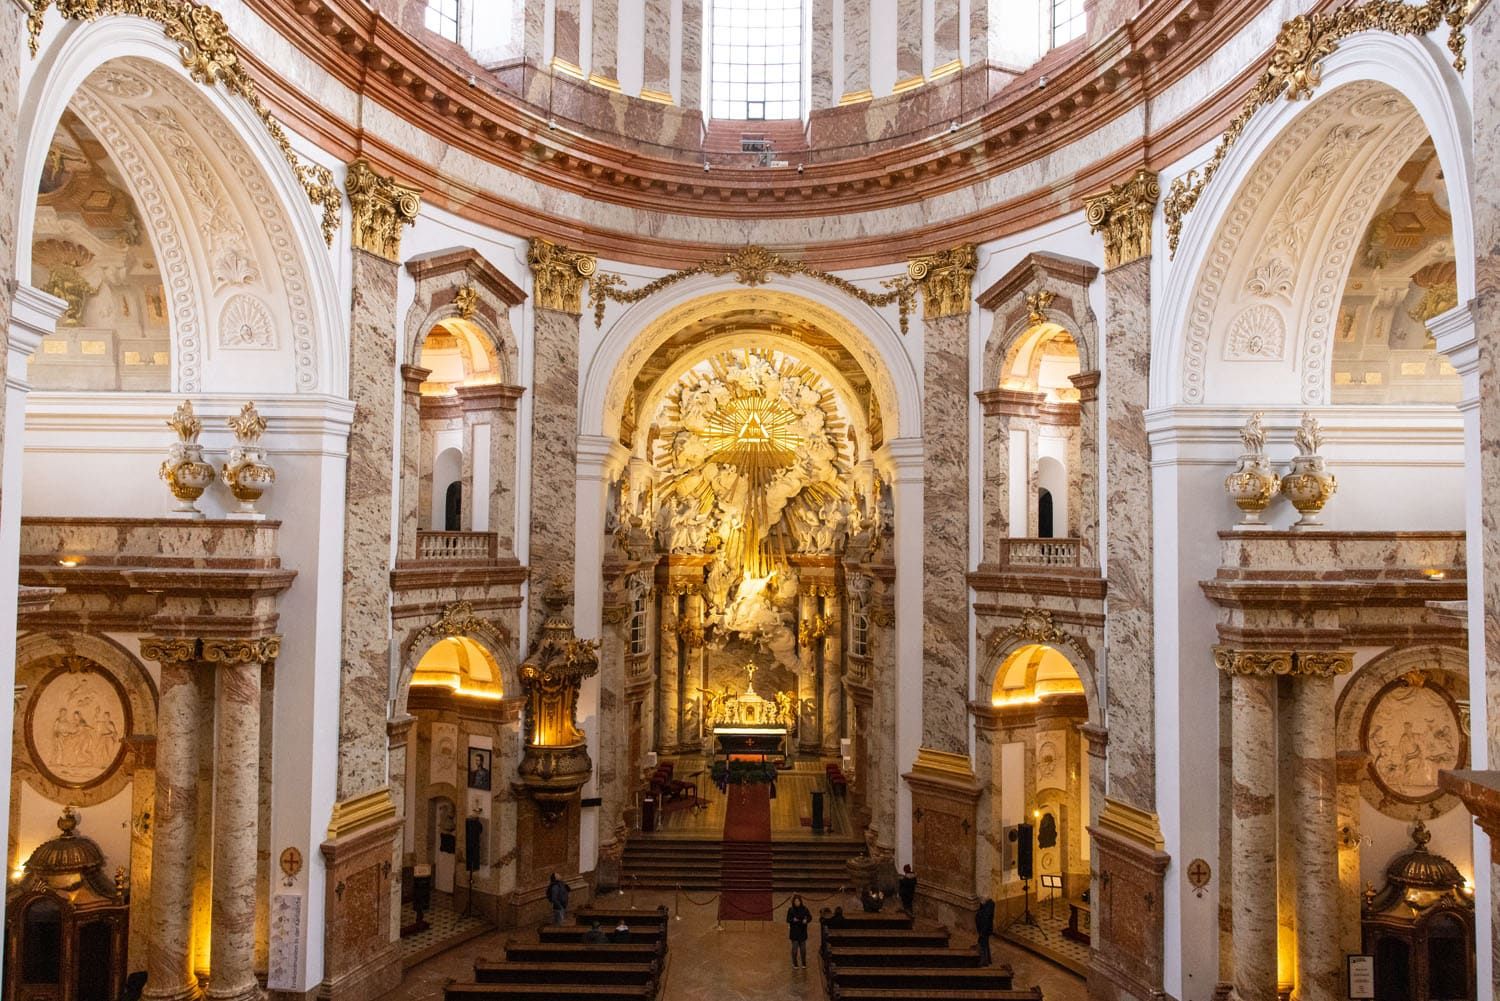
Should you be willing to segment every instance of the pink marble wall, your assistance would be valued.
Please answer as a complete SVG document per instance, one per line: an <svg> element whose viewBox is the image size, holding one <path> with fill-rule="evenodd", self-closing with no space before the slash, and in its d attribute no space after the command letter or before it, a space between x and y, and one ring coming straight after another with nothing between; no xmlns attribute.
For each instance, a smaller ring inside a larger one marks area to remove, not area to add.
<svg viewBox="0 0 1500 1001"><path fill-rule="evenodd" d="M1110 795L1145 810L1154 809L1154 697L1151 480L1150 455L1143 414L1147 403L1150 348L1149 282L1151 257L1147 256L1105 272L1108 336L1104 346L1107 374L1105 452L1108 488L1108 612L1110 619L1108 710L1110 737Z"/></svg>
<svg viewBox="0 0 1500 1001"><path fill-rule="evenodd" d="M577 66L580 60L580 14L581 0L557 0L554 9L553 56Z"/></svg>
<svg viewBox="0 0 1500 1001"><path fill-rule="evenodd" d="M592 18L592 41L590 74L611 81L618 81L618 0L591 0Z"/></svg>
<svg viewBox="0 0 1500 1001"><path fill-rule="evenodd" d="M389 582L392 510L391 456L395 446L396 310L397 264L356 249L352 261L353 301L350 334L350 398L357 404L350 433L345 509L341 711L338 799L348 799L387 785L386 724L389 693Z"/></svg>
<svg viewBox="0 0 1500 1001"><path fill-rule="evenodd" d="M0 46L0 134L14 137L19 134L19 98L20 62L24 58L22 46L17 42L10 46ZM16 277L14 271L17 218L14 209L8 209L0 215L0 329L8 333ZM0 204L9 207L19 206L18 180L21 173L17 161L20 150L17 141L0 144ZM19 40L24 32L25 12L19 3L0 6L0 36ZM5 392L0 389L0 457L4 456ZM8 360L6 351L0 351L0 387L4 386Z"/></svg>
<svg viewBox="0 0 1500 1001"><path fill-rule="evenodd" d="M671 76L670 24L671 6L670 0L645 0L644 11L644 66L643 89L670 94Z"/></svg>
<svg viewBox="0 0 1500 1001"><path fill-rule="evenodd" d="M922 0L897 0L896 49L896 80L899 84L911 79L923 77L923 37ZM848 51L846 40L846 59Z"/></svg>
<svg viewBox="0 0 1500 1001"><path fill-rule="evenodd" d="M924 476L923 481L923 599L924 605L922 745L946 752L967 753L969 679L968 656L968 400L969 316L965 314L924 320L923 413Z"/></svg>

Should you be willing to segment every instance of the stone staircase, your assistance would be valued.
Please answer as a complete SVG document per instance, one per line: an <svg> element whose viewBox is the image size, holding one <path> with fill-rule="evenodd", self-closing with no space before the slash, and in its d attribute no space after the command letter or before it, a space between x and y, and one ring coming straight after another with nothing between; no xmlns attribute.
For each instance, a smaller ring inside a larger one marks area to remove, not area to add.
<svg viewBox="0 0 1500 1001"><path fill-rule="evenodd" d="M724 847L720 841L656 836L633 836L627 843L623 861L623 887L644 889L680 889L691 892L716 892L723 889ZM772 841L770 845L771 884L775 892L829 893L853 884L846 862L863 851L863 842L845 838L828 838L818 840Z"/></svg>

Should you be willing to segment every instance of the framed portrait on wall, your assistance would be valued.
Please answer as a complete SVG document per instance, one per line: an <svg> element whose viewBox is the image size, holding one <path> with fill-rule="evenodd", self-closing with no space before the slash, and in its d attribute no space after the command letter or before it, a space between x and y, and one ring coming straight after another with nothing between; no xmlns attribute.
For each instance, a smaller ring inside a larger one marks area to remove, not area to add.
<svg viewBox="0 0 1500 1001"><path fill-rule="evenodd" d="M484 748L472 747L468 750L467 767L467 788L490 791L492 782L491 771L492 751Z"/></svg>

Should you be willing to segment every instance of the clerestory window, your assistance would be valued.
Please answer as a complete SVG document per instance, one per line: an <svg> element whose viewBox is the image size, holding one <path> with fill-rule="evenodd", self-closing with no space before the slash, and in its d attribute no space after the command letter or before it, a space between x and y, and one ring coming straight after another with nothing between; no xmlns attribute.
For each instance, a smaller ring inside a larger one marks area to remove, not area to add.
<svg viewBox="0 0 1500 1001"><path fill-rule="evenodd" d="M453 42L459 42L459 0L428 0L424 16L424 23L426 28Z"/></svg>
<svg viewBox="0 0 1500 1001"><path fill-rule="evenodd" d="M1048 36L1044 41L1044 49L1059 46L1083 35L1086 29L1085 0L1045 0L1047 7L1046 25Z"/></svg>
<svg viewBox="0 0 1500 1001"><path fill-rule="evenodd" d="M793 119L801 116L802 36L802 0L712 0L711 112L713 118L745 120Z"/></svg>

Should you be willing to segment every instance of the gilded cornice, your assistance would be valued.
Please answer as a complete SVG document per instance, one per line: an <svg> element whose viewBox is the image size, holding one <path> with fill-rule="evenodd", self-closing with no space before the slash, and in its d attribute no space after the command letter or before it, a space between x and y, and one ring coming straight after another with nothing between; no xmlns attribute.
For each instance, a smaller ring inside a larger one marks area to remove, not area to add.
<svg viewBox="0 0 1500 1001"><path fill-rule="evenodd" d="M977 269L977 251L973 244L963 244L941 252L914 257L908 263L908 279L923 291L924 318L931 319L953 316L966 315L972 302L972 282Z"/></svg>
<svg viewBox="0 0 1500 1001"><path fill-rule="evenodd" d="M595 274L597 263L593 255L569 249L542 238L533 238L530 243L528 261L533 277L534 301L538 308L576 314L581 314L581 291L584 284Z"/></svg>
<svg viewBox="0 0 1500 1001"><path fill-rule="evenodd" d="M788 258L760 246L749 245L662 276L636 289L625 289L623 276L606 272L593 275L589 282L591 303L596 327L601 325L608 300L630 305L642 301L658 292L690 277L698 275L724 276L733 275L738 284L752 287L763 285L773 276L805 276L826 284L872 307L897 305L901 332L907 333L909 317L919 282L909 278L896 277L881 282L886 291L878 293L868 291L843 278L811 267L801 261ZM956 248L946 254L957 254L966 248ZM974 255L974 247L968 246L969 255ZM941 254L922 260L937 260Z"/></svg>
<svg viewBox="0 0 1500 1001"><path fill-rule="evenodd" d="M1206 164L1173 180L1164 204L1169 256L1175 256L1185 217L1193 208L1256 112L1284 96L1289 102L1311 97L1321 82L1322 62L1349 36L1364 31L1379 31L1406 36L1425 36L1445 23L1449 28L1448 44L1456 71L1465 70L1466 26L1473 0L1430 0L1418 6L1399 0L1369 0L1361 5L1348 4L1332 12L1303 14L1284 22L1260 77L1229 124Z"/></svg>
<svg viewBox="0 0 1500 1001"><path fill-rule="evenodd" d="M1219 645L1213 648L1214 663L1219 670L1229 675L1331 677L1349 672L1352 668L1352 652L1336 650L1245 649Z"/></svg>
<svg viewBox="0 0 1500 1001"><path fill-rule="evenodd" d="M1092 232L1104 232L1105 268L1113 268L1151 255L1151 221L1160 193L1160 184L1154 172L1140 167L1129 181L1113 185L1107 192L1085 199L1085 213Z"/></svg>
<svg viewBox="0 0 1500 1001"><path fill-rule="evenodd" d="M310 200L322 210L322 233L329 246L339 225L341 199L331 171L322 165L303 163L291 146L283 127L272 115L253 80L249 77L221 13L211 7L189 0L56 0L55 7L62 18L89 21L108 15L129 15L160 23L167 37L180 45L181 62L195 81L208 87L221 82L227 90L245 100L277 146ZM28 27L30 54L35 57L47 10L54 5L52 0L30 0Z"/></svg>
<svg viewBox="0 0 1500 1001"><path fill-rule="evenodd" d="M414 224L420 205L421 190L398 183L393 177L376 172L367 160L361 158L349 163L346 179L346 189L351 203L353 246L393 262L399 261L402 227Z"/></svg>

